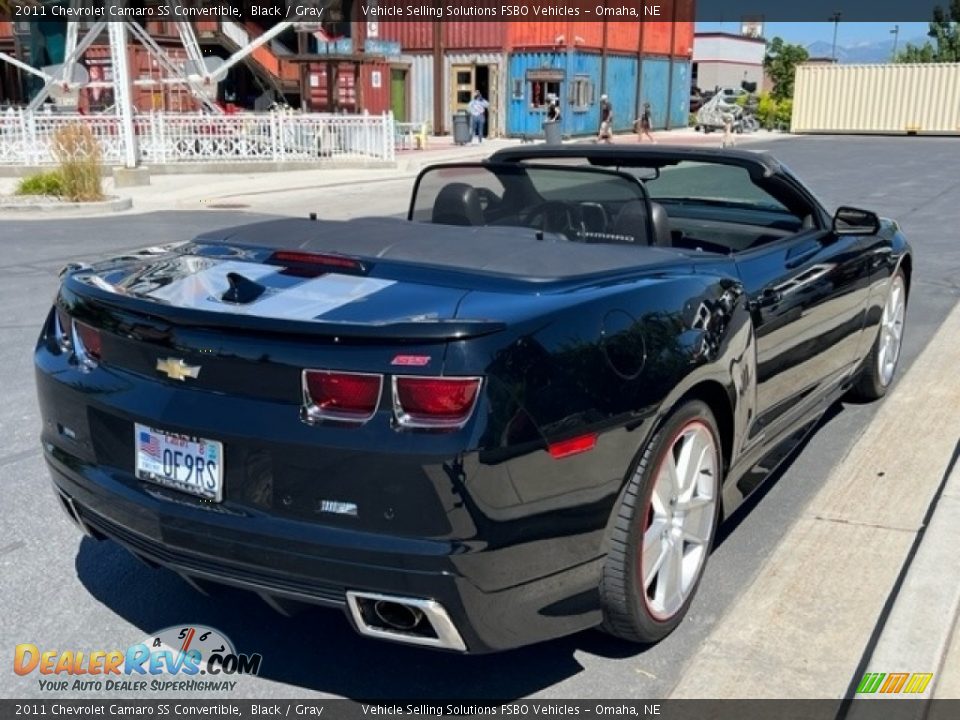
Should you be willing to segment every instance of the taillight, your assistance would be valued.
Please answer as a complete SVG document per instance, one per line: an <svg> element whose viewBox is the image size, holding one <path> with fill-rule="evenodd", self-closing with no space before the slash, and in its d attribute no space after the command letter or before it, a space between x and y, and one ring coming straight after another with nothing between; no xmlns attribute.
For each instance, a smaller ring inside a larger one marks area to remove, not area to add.
<svg viewBox="0 0 960 720"><path fill-rule="evenodd" d="M377 409L382 389L383 376L376 374L338 372L315 370L304 370L303 375L303 389L308 419L319 420L334 420L348 422L364 422L373 417Z"/></svg>
<svg viewBox="0 0 960 720"><path fill-rule="evenodd" d="M74 320L73 325L74 351L82 366L93 367L100 361L102 354L102 341L100 331L82 322Z"/></svg>
<svg viewBox="0 0 960 720"><path fill-rule="evenodd" d="M472 413L478 397L481 379L473 377L465 378L443 377L395 376L393 382L393 397L395 414L400 425L410 427L437 428L457 428L465 424Z"/></svg>
<svg viewBox="0 0 960 720"><path fill-rule="evenodd" d="M334 254L305 252L299 251L276 251L267 259L268 263L285 265L290 274L298 274L313 275L331 272L362 274L367 273L367 267L360 261L350 257Z"/></svg>

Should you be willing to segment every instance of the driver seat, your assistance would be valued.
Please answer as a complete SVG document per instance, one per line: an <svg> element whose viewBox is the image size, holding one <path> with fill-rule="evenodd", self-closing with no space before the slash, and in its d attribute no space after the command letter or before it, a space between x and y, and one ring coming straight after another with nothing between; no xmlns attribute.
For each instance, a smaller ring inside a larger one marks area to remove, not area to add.
<svg viewBox="0 0 960 720"><path fill-rule="evenodd" d="M633 238L632 242L639 244L649 244L653 246L671 247L672 241L668 215L661 204L653 202L649 202L649 214L647 208L647 204L639 199L625 203L617 215L612 228L612 233L627 238Z"/></svg>
<svg viewBox="0 0 960 720"><path fill-rule="evenodd" d="M432 224L438 224L464 226L477 226L484 225L483 210L477 189L467 183L455 182L446 185L439 191L433 205L431 220Z"/></svg>

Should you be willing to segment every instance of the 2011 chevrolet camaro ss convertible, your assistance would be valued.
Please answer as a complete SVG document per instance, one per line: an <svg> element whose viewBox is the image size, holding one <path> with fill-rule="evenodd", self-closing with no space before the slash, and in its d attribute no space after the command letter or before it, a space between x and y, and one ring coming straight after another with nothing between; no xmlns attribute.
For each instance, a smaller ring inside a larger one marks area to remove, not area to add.
<svg viewBox="0 0 960 720"><path fill-rule="evenodd" d="M846 394L869 400L883 396L895 376L911 279L911 249L895 223L847 206L831 214L786 168L767 155L738 151L575 145L512 148L481 162L431 166L417 178L408 217L351 220L281 219L247 225L66 270L35 352L43 447L58 497L71 518L92 537L112 539L149 562L170 568L201 589L211 583L247 587L283 612L308 603L340 607L363 635L460 652L489 653L599 626L628 641L656 642L678 625L695 595L717 528L799 442L831 404Z"/></svg>

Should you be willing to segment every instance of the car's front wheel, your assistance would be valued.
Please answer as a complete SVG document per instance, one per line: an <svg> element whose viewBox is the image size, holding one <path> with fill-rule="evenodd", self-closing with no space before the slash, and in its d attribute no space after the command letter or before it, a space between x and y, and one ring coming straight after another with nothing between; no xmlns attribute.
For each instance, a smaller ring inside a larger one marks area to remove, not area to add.
<svg viewBox="0 0 960 720"><path fill-rule="evenodd" d="M722 457L716 422L709 406L695 399L676 408L642 451L621 498L612 526L609 549L601 584L601 597L604 614L603 629L616 636L635 642L656 642L671 632L682 620L695 594L713 542L719 516L719 498L722 474Z"/></svg>
<svg viewBox="0 0 960 720"><path fill-rule="evenodd" d="M852 399L864 401L876 400L884 396L892 383L901 353L907 298L906 282L902 271L898 269L891 278L876 338L861 368L856 382L849 393Z"/></svg>

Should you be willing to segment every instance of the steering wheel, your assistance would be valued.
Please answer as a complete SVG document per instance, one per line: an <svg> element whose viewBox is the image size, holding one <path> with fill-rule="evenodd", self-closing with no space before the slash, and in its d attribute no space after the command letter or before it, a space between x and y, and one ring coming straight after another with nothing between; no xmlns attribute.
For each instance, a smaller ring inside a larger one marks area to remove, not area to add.
<svg viewBox="0 0 960 720"><path fill-rule="evenodd" d="M520 219L524 226L530 227L548 232L561 233L569 238L579 230L581 224L576 208L562 201L551 200L540 203L522 213Z"/></svg>

